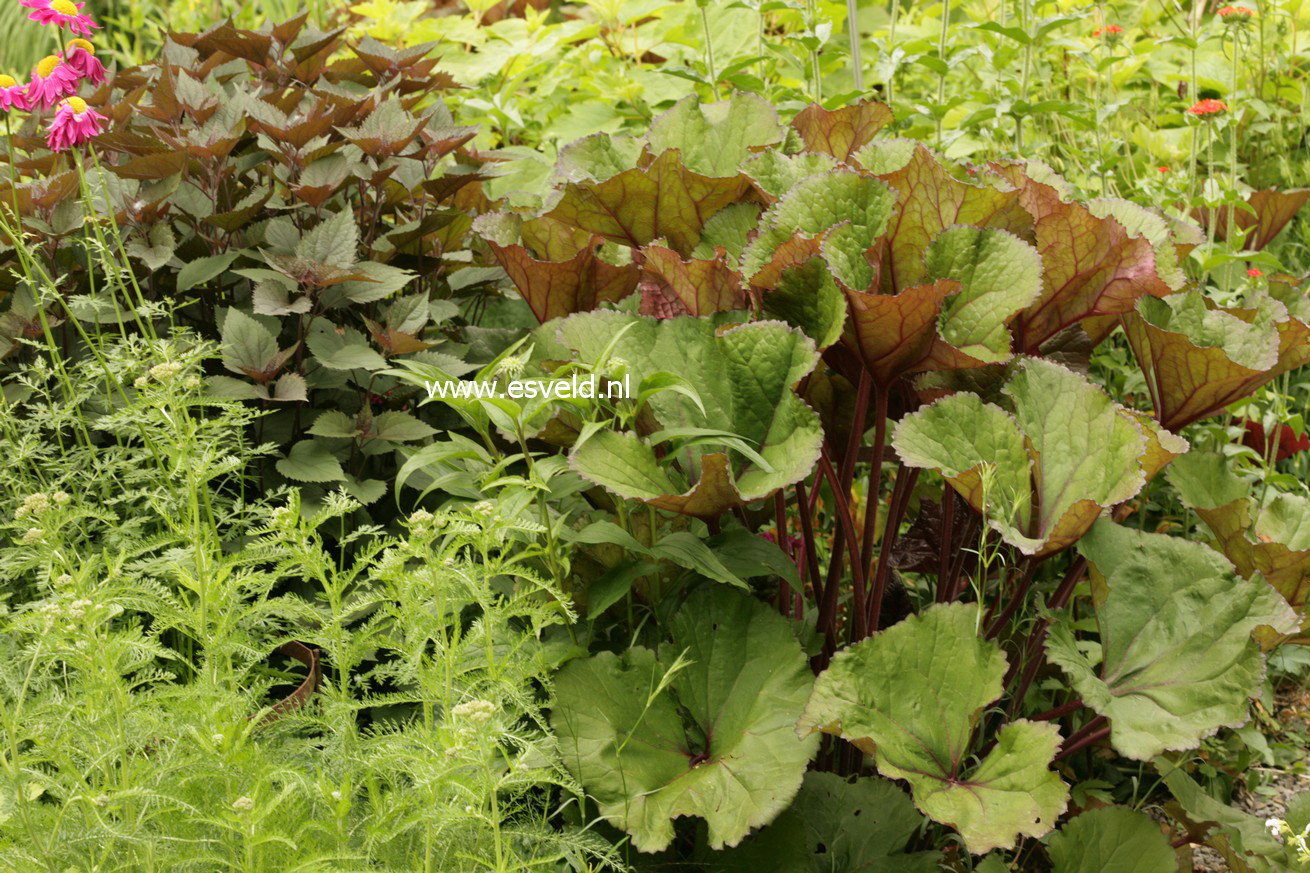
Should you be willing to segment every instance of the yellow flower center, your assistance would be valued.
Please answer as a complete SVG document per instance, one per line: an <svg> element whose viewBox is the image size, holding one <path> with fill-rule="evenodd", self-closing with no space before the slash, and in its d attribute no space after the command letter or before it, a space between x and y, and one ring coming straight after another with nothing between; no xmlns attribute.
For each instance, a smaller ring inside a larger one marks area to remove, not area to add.
<svg viewBox="0 0 1310 873"><path fill-rule="evenodd" d="M65 103L74 113L79 115L87 111L87 103L81 97L72 96L65 99Z"/></svg>
<svg viewBox="0 0 1310 873"><path fill-rule="evenodd" d="M0 88L9 88L14 87L17 83L13 77L6 75L0 73Z"/></svg>
<svg viewBox="0 0 1310 873"><path fill-rule="evenodd" d="M79 10L75 3L70 0L53 0L50 3L50 8L59 13L69 16L78 16Z"/></svg>
<svg viewBox="0 0 1310 873"><path fill-rule="evenodd" d="M37 75L43 78L49 77L61 60L58 56L50 55L39 61L35 68Z"/></svg>
<svg viewBox="0 0 1310 873"><path fill-rule="evenodd" d="M80 48L89 53L94 55L95 51L93 44L88 40L80 38L76 38L66 43L65 51L71 51L75 48Z"/></svg>

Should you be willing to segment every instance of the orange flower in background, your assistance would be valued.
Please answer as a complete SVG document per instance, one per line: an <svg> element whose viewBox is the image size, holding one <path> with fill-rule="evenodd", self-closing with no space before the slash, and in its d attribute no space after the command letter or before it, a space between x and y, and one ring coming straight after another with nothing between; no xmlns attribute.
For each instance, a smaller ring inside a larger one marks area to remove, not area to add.
<svg viewBox="0 0 1310 873"><path fill-rule="evenodd" d="M1252 278L1258 278L1264 275L1260 269L1256 267L1252 267L1246 271L1248 276Z"/></svg>
<svg viewBox="0 0 1310 873"><path fill-rule="evenodd" d="M1123 32L1123 29L1117 25L1112 24L1101 28L1096 28L1092 34L1094 38L1099 38L1103 37L1112 41L1118 39Z"/></svg>
<svg viewBox="0 0 1310 873"><path fill-rule="evenodd" d="M1246 22L1256 15L1255 11L1247 7L1243 6L1226 5L1217 10L1217 14L1225 23L1232 24L1240 24Z"/></svg>
<svg viewBox="0 0 1310 873"><path fill-rule="evenodd" d="M1208 98L1197 102L1187 110L1188 113L1198 117L1207 117L1221 114L1227 111L1228 107L1224 101Z"/></svg>
<svg viewBox="0 0 1310 873"><path fill-rule="evenodd" d="M1170 167L1166 166L1158 166L1157 168L1158 172L1162 173L1166 173L1170 172Z"/></svg>

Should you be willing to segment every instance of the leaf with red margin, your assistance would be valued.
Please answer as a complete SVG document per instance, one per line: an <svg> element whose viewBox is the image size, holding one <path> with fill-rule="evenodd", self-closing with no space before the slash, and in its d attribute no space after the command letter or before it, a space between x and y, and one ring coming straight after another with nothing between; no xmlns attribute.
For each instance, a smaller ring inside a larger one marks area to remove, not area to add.
<svg viewBox="0 0 1310 873"><path fill-rule="evenodd" d="M1247 204L1254 210L1254 214L1243 209L1236 210L1235 223L1238 229L1248 232L1245 242L1245 249L1255 252L1266 247L1310 200L1310 187L1285 191L1267 189L1251 192L1246 199ZM1229 223L1229 206L1221 206L1215 212L1216 225L1215 230L1217 239L1226 240ZM1211 210L1197 208L1191 213L1196 220L1207 226L1211 217Z"/></svg>
<svg viewBox="0 0 1310 873"><path fill-rule="evenodd" d="M1193 452L1176 462L1166 475L1185 503L1194 509L1217 539L1216 546L1235 566L1243 577L1250 578L1257 572L1278 591L1298 613L1304 616L1310 591L1310 500L1298 495L1279 494L1257 514L1253 483L1234 474L1225 458L1220 454ZM1262 628L1256 635L1266 649L1288 638ZM1301 631L1310 631L1310 615L1301 619Z"/></svg>
<svg viewBox="0 0 1310 873"><path fill-rule="evenodd" d="M658 280L665 290L681 302L687 313L696 316L744 308L747 302L741 275L718 258L709 260L695 259L684 261L674 250L653 244L642 251L645 257L643 273Z"/></svg>
<svg viewBox="0 0 1310 873"><path fill-rule="evenodd" d="M1161 299L1142 298L1135 311L1123 314L1122 322L1128 339L1141 366L1155 406L1156 417L1162 426L1175 431L1190 423L1222 412L1225 407L1286 371L1310 362L1310 330L1303 311L1300 318L1289 313L1286 305L1269 295L1258 300L1255 308L1220 308L1193 290Z"/></svg>
<svg viewBox="0 0 1310 873"><path fill-rule="evenodd" d="M895 295L872 294L845 289L849 313L844 336L845 342L855 353L880 387L886 387L902 375L919 368L932 350L937 338L936 326L943 302L947 296L958 292L960 283L950 280L940 280L931 284L908 288Z"/></svg>
<svg viewBox="0 0 1310 873"><path fill-rule="evenodd" d="M863 290L869 288L877 274L867 255L884 232L893 210L895 197L885 184L872 175L840 168L830 172L806 177L796 184L761 217L759 233L746 248L741 259L743 274L754 287L770 287L771 283L760 277L780 275L783 269L802 265L814 253L812 241L821 240L820 251L838 280L848 287ZM786 261L786 267L778 268L779 258Z"/></svg>
<svg viewBox="0 0 1310 873"><path fill-rule="evenodd" d="M631 294L637 286L639 271L635 264L616 266L601 259L597 252L598 239L547 218L538 218L522 222L514 215L488 215L479 219L478 228L498 261L540 322L596 308L603 303L616 302Z"/></svg>
<svg viewBox="0 0 1310 873"><path fill-rule="evenodd" d="M722 208L738 200L750 185L743 175L714 179L693 172L684 167L676 150L667 150L646 167L628 170L601 182L570 182L564 189L563 196L547 217L600 236L611 241L639 248L663 237L678 254L687 255L699 240L706 221Z"/></svg>
<svg viewBox="0 0 1310 873"><path fill-rule="evenodd" d="M830 155L840 161L848 162L855 153L873 139L877 132L894 120L892 110L883 103L869 100L830 111L817 104L810 105L793 119L792 124L804 143L806 151Z"/></svg>
<svg viewBox="0 0 1310 873"><path fill-rule="evenodd" d="M886 232L890 242L884 253L880 289L888 293L924 282L927 275L922 253L945 228L960 224L1003 229L1027 238L1033 220L1020 206L1018 191L964 183L951 176L944 165L925 146L915 143L904 166L878 176L898 194L897 205Z"/></svg>
<svg viewBox="0 0 1310 873"><path fill-rule="evenodd" d="M1131 234L1122 223L1107 214L1101 219L1085 205L1064 201L1057 188L1031 178L1020 164L994 167L1020 189L1021 202L1035 220L1034 230L1037 247L1042 256L1044 272L1042 297L1022 315L1022 352L1035 352L1043 342L1075 323L1092 316L1129 312L1142 296L1162 297L1173 291L1157 272L1155 251L1149 239Z"/></svg>

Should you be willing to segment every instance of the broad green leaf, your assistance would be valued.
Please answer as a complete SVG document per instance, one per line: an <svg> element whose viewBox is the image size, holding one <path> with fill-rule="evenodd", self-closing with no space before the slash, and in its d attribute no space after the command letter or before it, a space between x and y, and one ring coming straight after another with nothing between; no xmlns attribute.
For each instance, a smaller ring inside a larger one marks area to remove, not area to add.
<svg viewBox="0 0 1310 873"><path fill-rule="evenodd" d="M715 213L704 225L701 240L693 251L693 256L698 259L709 259L716 256L717 249L723 249L734 264L738 262L751 236L755 232L761 210L760 205L750 202L741 202L732 204Z"/></svg>
<svg viewBox="0 0 1310 873"><path fill-rule="evenodd" d="M210 281L228 269L231 265L240 255L240 251L230 251L221 254L203 257L189 262L180 269L176 278L176 286L178 291L186 291Z"/></svg>
<svg viewBox="0 0 1310 873"><path fill-rule="evenodd" d="M1251 578L1259 574L1282 595L1294 609L1304 614L1307 604L1307 580L1310 576L1310 499L1290 493L1277 493L1262 510L1256 511L1255 484L1234 475L1222 455L1206 452L1193 452L1178 459L1167 475L1183 501L1194 509L1215 536L1218 549L1232 562L1243 577ZM1258 635L1267 648L1279 639L1262 630ZM1302 632L1310 630L1310 617L1302 623Z"/></svg>
<svg viewBox="0 0 1310 873"><path fill-rule="evenodd" d="M1297 629L1296 616L1273 588L1259 578L1241 579L1223 557L1204 545L1165 535L1144 533L1101 519L1078 546L1094 567L1094 584L1102 593L1096 604L1101 653L1099 672L1078 647L1067 623L1054 625L1047 643L1048 658L1063 669L1087 706L1110 719L1112 744L1122 755L1145 761L1167 749L1189 749L1220 728L1241 726L1248 718L1248 697L1257 693L1264 671L1264 659L1250 634L1260 624L1287 632Z"/></svg>
<svg viewBox="0 0 1310 873"><path fill-rule="evenodd" d="M611 606L627 595L633 584L640 577L654 573L659 567L654 563L642 561L625 561L611 568L588 584L586 594L587 620L592 621L599 617Z"/></svg>
<svg viewBox="0 0 1310 873"><path fill-rule="evenodd" d="M781 275L775 288L766 294L763 301L766 313L799 328L814 341L820 351L836 343L841 337L846 317L845 297L833 279L824 260L815 256L801 266L785 270Z"/></svg>
<svg viewBox="0 0 1310 873"><path fill-rule="evenodd" d="M659 155L670 149L678 150L684 165L693 172L712 177L736 177L741 165L755 149L779 142L783 134L777 111L766 99L750 93L734 92L728 99L712 103L701 103L695 95L683 99L653 120L647 138L647 147L652 155Z"/></svg>
<svg viewBox="0 0 1310 873"><path fill-rule="evenodd" d="M1034 248L1006 231L957 225L946 230L935 239L924 255L928 278L953 280L960 283L961 291L943 305L939 330L943 340L972 359L986 363L1002 362L1010 357L1011 339L1008 322L1038 297L1041 290L1041 259Z"/></svg>
<svg viewBox="0 0 1310 873"><path fill-rule="evenodd" d="M777 199L803 178L812 175L825 173L836 168L836 161L826 155L803 153L795 155L787 155L780 149L771 149L753 156L742 165L743 172L752 179L756 186L773 200Z"/></svg>
<svg viewBox="0 0 1310 873"><path fill-rule="evenodd" d="M374 418L371 437L392 442L403 442L424 439L438 433L435 429L406 412L393 410L381 413Z"/></svg>
<svg viewBox="0 0 1310 873"><path fill-rule="evenodd" d="M1310 324L1302 311L1289 312L1286 304L1268 295L1256 299L1254 308L1220 308L1194 290L1160 299L1143 298L1135 311L1122 315L1123 328L1145 375L1158 421L1165 427L1176 430L1189 423L1222 412L1230 403L1254 393L1257 388L1285 372L1310 362Z"/></svg>
<svg viewBox="0 0 1310 873"><path fill-rule="evenodd" d="M612 358L622 358L637 385L649 375L665 371L682 377L700 400L699 404L682 392L664 391L650 396L648 406L662 429L697 428L726 431L739 437L770 466L766 469L726 443L696 440L661 462L650 442L633 434L599 433L575 449L569 458L573 468L587 478L625 497L642 500L657 507L711 519L735 505L761 499L807 475L818 458L821 436L817 415L795 394L795 385L814 367L817 357L812 341L777 321L734 326L720 333L714 318L678 318L660 321L614 313L589 313L570 317L557 325L558 340L584 362L596 362L612 344ZM619 330L626 330L616 342L612 339Z"/></svg>
<svg viewBox="0 0 1310 873"><path fill-rule="evenodd" d="M176 238L168 221L160 221L150 226L148 231L129 242L126 247L127 253L138 259L150 270L157 271L171 260L176 250Z"/></svg>
<svg viewBox="0 0 1310 873"><path fill-rule="evenodd" d="M1048 839L1048 850L1056 873L1172 873L1178 865L1174 850L1156 822L1147 815L1123 807L1111 806L1087 811L1072 819Z"/></svg>
<svg viewBox="0 0 1310 873"><path fill-rule="evenodd" d="M359 240L359 230L351 207L347 207L329 217L316 226L300 240L295 249L295 257L313 264L341 268L350 268L356 263Z"/></svg>
<svg viewBox="0 0 1310 873"><path fill-rule="evenodd" d="M699 240L706 221L716 212L739 199L749 185L744 176L711 177L693 172L683 165L676 151L666 151L645 168L634 168L601 182L585 181L566 185L562 197L547 217L623 245L637 248L661 238L682 255L688 254Z"/></svg>
<svg viewBox="0 0 1310 873"><path fill-rule="evenodd" d="M807 772L800 792L789 808L772 824L734 849L706 855L703 862L721 873L759 873L766 870L787 873L935 873L940 870L941 855L933 851L905 854L905 846L924 821L905 792L892 782L877 778L861 778L851 782L833 773Z"/></svg>
<svg viewBox="0 0 1310 873"><path fill-rule="evenodd" d="M341 481L346 477L339 461L323 443L315 440L302 440L293 445L286 458L276 461L276 468L283 475L292 480L303 482L326 482Z"/></svg>
<svg viewBox="0 0 1310 873"><path fill-rule="evenodd" d="M802 179L762 216L759 235L745 249L742 256L742 274L754 285L768 285L761 275L795 237L822 242L822 251L834 274L845 286L864 291L872 282L875 274L865 255L886 228L896 198L887 186L874 177L839 168L831 172ZM781 271L775 267L771 274Z"/></svg>
<svg viewBox="0 0 1310 873"><path fill-rule="evenodd" d="M996 746L971 768L968 761L976 723L985 707L1001 695L1007 658L994 643L981 639L976 630L977 608L966 604L936 605L840 652L820 677L796 729L802 736L819 730L843 737L873 756L880 774L909 782L916 806L929 817L958 829L969 851L980 855L994 848L1012 846L1020 835L1038 837L1050 830L1067 805L1068 789L1050 766L1061 739L1056 725L1017 720L1000 729Z"/></svg>
<svg viewBox="0 0 1310 873"><path fill-rule="evenodd" d="M417 275L411 271L374 261L363 261L351 266L350 272L355 278L340 282L322 289L319 293L323 308L330 308L348 301L355 303L367 303L386 298L407 286Z"/></svg>
<svg viewBox="0 0 1310 873"><path fill-rule="evenodd" d="M1023 359L1002 391L1013 402L1014 416L970 393L955 393L902 419L893 433L893 444L905 464L938 470L1006 540L1028 555L1047 555L1068 547L1092 526L1103 510L1134 496L1145 483L1149 441L1139 420L1079 374L1040 359Z"/></svg>
<svg viewBox="0 0 1310 873"><path fill-rule="evenodd" d="M710 847L736 846L752 829L770 823L791 801L799 789L808 762L817 747L817 738L799 739L793 729L813 685L805 655L792 635L788 621L751 597L720 585L695 591L669 626L670 641L660 647L658 659L651 650L635 645L619 656L607 652L566 665L555 679L556 703L551 717L566 764L599 806L600 814L631 835L634 847L643 852L661 851L673 841L673 818L693 815L706 820Z"/></svg>
<svg viewBox="0 0 1310 873"><path fill-rule="evenodd" d="M323 366L335 370L349 370L356 369L377 370L386 366L386 360L369 346L364 336L353 328L345 328L339 332L321 319L314 324L307 337L307 344L316 361Z"/></svg>
<svg viewBox="0 0 1310 873"><path fill-rule="evenodd" d="M223 364L229 371L249 376L261 384L270 382L292 354L295 348L279 351L274 335L258 321L235 308L230 308L225 315L221 331Z"/></svg>
<svg viewBox="0 0 1310 873"><path fill-rule="evenodd" d="M890 107L878 102L866 100L834 110L827 110L817 104L812 104L797 114L792 123L808 151L830 156L841 162L847 162L883 128L894 120Z"/></svg>

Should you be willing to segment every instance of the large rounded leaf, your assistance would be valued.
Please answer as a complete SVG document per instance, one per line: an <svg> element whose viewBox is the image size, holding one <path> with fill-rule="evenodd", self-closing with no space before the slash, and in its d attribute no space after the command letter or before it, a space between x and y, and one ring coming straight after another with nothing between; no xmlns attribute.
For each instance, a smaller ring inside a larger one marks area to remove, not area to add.
<svg viewBox="0 0 1310 873"><path fill-rule="evenodd" d="M1007 659L994 643L981 639L976 633L977 607L964 604L937 605L839 653L818 680L797 730L802 734L820 730L846 738L874 757L881 774L909 781L917 807L934 820L954 826L974 854L1013 845L1019 835L1042 836L1065 810L1068 788L1049 767L1061 740L1056 725L1017 720L1001 729L996 746L973 768L968 764L975 725L984 708L1001 695Z"/></svg>
<svg viewBox="0 0 1310 873"><path fill-rule="evenodd" d="M895 429L892 443L905 464L938 470L1006 540L1028 554L1045 555L1060 551L1075 542L1107 508L1133 497L1160 463L1157 450L1171 457L1186 449L1184 441L1148 426L1083 377L1057 364L1025 358L1002 391L1013 401L1014 415L967 392L950 395L904 418Z"/></svg>
<svg viewBox="0 0 1310 873"><path fill-rule="evenodd" d="M1285 301L1266 296L1257 299L1253 308L1220 308L1195 290L1158 299L1143 298L1134 311L1122 315L1125 333L1143 370L1158 420L1164 427L1176 430L1191 422L1222 412L1230 403L1247 396L1282 373L1310 362L1310 302L1293 290Z"/></svg>
<svg viewBox="0 0 1310 873"><path fill-rule="evenodd" d="M1054 873L1173 873L1177 868L1177 859L1169 842L1156 822L1144 814L1121 807L1110 806L1085 812L1071 820L1049 838L1049 851L1054 867Z"/></svg>
<svg viewBox="0 0 1310 873"><path fill-rule="evenodd" d="M611 355L627 362L633 386L656 373L670 373L681 377L697 396L699 404L684 393L666 391L652 396L649 406L663 429L709 429L732 432L753 450L754 457L714 442L690 446L660 461L650 441L635 434L597 434L573 451L570 462L580 474L622 496L642 500L660 508L710 518L740 503L761 499L807 475L817 461L822 437L818 417L793 390L797 382L812 370L818 358L812 340L779 322L759 322L727 328L721 334L713 319L679 318L659 321L613 313L590 313L563 320L558 329L559 339L584 361L596 361L619 333Z"/></svg>
<svg viewBox="0 0 1310 873"><path fill-rule="evenodd" d="M751 829L771 822L797 795L807 764L817 748L817 738L798 738L793 729L813 685L807 661L786 620L751 597L722 586L709 586L692 595L670 624L670 641L660 647L659 656L643 647L631 647L620 657L607 652L566 665L558 675L552 720L567 765L599 805L601 814L629 833L639 851L664 850L673 839L673 818L695 815L706 820L711 847L736 846Z"/></svg>
<svg viewBox="0 0 1310 873"><path fill-rule="evenodd" d="M1296 615L1273 589L1258 576L1243 580L1220 554L1203 545L1167 535L1145 533L1102 519L1078 545L1093 566L1100 645L1100 668L1077 643L1068 623L1055 624L1047 641L1047 656L1064 670L1087 706L1110 719L1112 744L1121 754L1143 761L1170 749L1189 749L1220 728L1240 726L1248 719L1248 697L1258 692L1265 661L1250 634L1260 624L1288 633L1298 628Z"/></svg>

